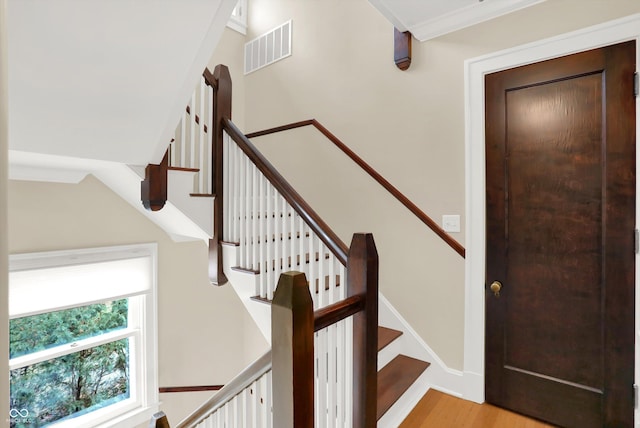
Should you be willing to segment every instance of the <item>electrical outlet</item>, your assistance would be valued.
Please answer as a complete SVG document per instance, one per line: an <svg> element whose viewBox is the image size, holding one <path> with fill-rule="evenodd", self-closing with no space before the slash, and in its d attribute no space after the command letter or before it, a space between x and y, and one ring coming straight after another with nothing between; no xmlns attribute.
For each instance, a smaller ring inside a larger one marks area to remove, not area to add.
<svg viewBox="0 0 640 428"><path fill-rule="evenodd" d="M460 226L460 215L442 215L442 226L444 231L454 233L461 231Z"/></svg>

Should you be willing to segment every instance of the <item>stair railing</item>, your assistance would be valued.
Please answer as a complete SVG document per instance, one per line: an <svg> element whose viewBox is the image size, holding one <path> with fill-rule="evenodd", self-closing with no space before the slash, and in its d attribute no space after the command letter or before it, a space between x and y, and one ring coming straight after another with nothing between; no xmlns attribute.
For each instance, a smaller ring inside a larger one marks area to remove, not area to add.
<svg viewBox="0 0 640 428"><path fill-rule="evenodd" d="M319 122L315 118L310 120L300 121L247 134L247 138L254 138L281 132L307 126L312 126L315 128L384 188L437 235L448 245L461 256L465 258L465 248L448 234L432 219L423 211L364 160Z"/></svg>
<svg viewBox="0 0 640 428"><path fill-rule="evenodd" d="M178 424L177 428L210 427L341 427L370 428L376 426L377 400L378 257L372 234L355 234L348 255L348 295L345 299L315 311L306 276L301 272L286 272L281 275L272 305L272 349L257 360L189 416ZM168 421L162 414L154 415L152 427L168 427Z"/></svg>
<svg viewBox="0 0 640 428"><path fill-rule="evenodd" d="M225 200L225 240L239 244L239 268L259 274L256 295L263 300L272 300L277 282L282 272L296 270L304 272L308 279L315 308L320 308L345 298L345 273L347 257L347 247L319 216L237 128L231 121L225 120L225 131L230 138L225 138Z"/></svg>
<svg viewBox="0 0 640 428"><path fill-rule="evenodd" d="M268 426L265 422L271 419L272 354L269 350L246 368L219 391L186 418L176 425L176 428L186 428L204 426L209 422L213 422L213 426L241 427Z"/></svg>
<svg viewBox="0 0 640 428"><path fill-rule="evenodd" d="M313 362L314 372L301 375L313 380L315 419L317 426L374 427L376 422L378 291L377 253L371 235L355 235L350 249L341 240L236 127L231 120L231 79L226 66L217 66L213 74L206 71L204 75L205 83L213 89L211 126L206 128L213 143L211 153L211 192L214 196L214 235L209 244L209 275L212 283L221 285L227 281L223 271L221 245L224 240L239 245L239 269L252 270L261 277L255 294L265 300L277 299L277 288L273 287L284 271L299 270L305 275L304 284L314 310L314 329L304 335L314 337ZM198 410L197 422L189 422L178 426L269 426L271 401L277 399L270 383L274 380L269 370L258 374L252 369L250 374L240 375L252 382L240 392L235 391L232 384L221 389L208 405ZM271 330L277 333L297 328L283 328L274 325ZM146 179L142 186L144 199L145 189L154 187ZM241 418L244 422L236 425L237 419L227 422L229 418ZM160 416L156 420L163 424L167 419ZM310 358L307 351L302 358ZM206 420L208 425L198 425ZM255 396L251 401L247 394Z"/></svg>

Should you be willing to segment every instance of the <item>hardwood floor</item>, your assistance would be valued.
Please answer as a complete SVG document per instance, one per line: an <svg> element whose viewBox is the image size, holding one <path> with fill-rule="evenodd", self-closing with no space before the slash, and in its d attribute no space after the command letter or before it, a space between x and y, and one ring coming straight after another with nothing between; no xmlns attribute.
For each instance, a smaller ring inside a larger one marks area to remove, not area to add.
<svg viewBox="0 0 640 428"><path fill-rule="evenodd" d="M488 404L479 404L467 401L430 389L400 426L400 428L531 428L544 428L553 426L526 417Z"/></svg>

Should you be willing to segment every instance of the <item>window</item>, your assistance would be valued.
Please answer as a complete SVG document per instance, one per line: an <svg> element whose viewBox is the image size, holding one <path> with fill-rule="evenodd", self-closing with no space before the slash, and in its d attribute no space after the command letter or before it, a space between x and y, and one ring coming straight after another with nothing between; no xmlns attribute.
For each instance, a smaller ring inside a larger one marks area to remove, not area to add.
<svg viewBox="0 0 640 428"><path fill-rule="evenodd" d="M9 291L10 337L10 428L17 428L46 425L55 422L56 427L132 426L148 420L157 408L156 309L156 244L139 245L16 255L10 256Z"/></svg>
<svg viewBox="0 0 640 428"><path fill-rule="evenodd" d="M238 0L237 4L233 10L230 18L227 24L228 27L245 35L247 30L247 4L248 0Z"/></svg>

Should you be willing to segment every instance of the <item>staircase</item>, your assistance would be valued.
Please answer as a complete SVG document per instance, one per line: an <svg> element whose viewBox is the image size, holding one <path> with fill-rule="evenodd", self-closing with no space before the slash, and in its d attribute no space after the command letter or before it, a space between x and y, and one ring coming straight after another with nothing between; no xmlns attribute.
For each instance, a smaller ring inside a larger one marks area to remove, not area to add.
<svg viewBox="0 0 640 428"><path fill-rule="evenodd" d="M402 335L402 331L380 325L377 330L378 344L378 361L377 396L377 418L379 422L383 417L425 371L431 363L402 354L402 347L398 342ZM270 341L271 331L264 328L270 326L270 308L271 300L251 293L259 282L258 278L259 272L255 270L247 269L236 266L228 268L233 264L227 261L224 266L234 272L227 276L231 282L257 323L261 327L266 338ZM296 258L292 265L290 257L286 259L287 264L285 270L300 270L300 258ZM232 252L240 246L236 243L229 243L224 249ZM397 425L397 417L392 421L378 425L391 427ZM319 293L317 281L311 289ZM308 253L305 258L305 263L309 263ZM325 292L328 288L328 281L325 281ZM300 239L299 235L293 239Z"/></svg>
<svg viewBox="0 0 640 428"><path fill-rule="evenodd" d="M397 426L410 409L398 404L407 390L414 388L413 395L423 396L427 388L423 375L430 363L401 353L402 331L381 326L377 328L377 357L365 357L356 344L367 332L356 325L361 318L343 319L351 314L376 312L362 325L378 320L377 263L362 269L365 279L375 277L375 302L353 293L350 288L360 279L351 258L352 249L346 246L230 120L230 80L226 67L218 66L213 75L207 71L186 109L171 146L161 164L147 166L141 189L143 204L149 210L160 211L168 200L184 209L212 238L209 242L210 277L213 284L221 285L229 281L267 339L271 341L271 303L283 273L294 270L305 274L316 320L341 311L348 314L330 315L338 324L327 324L315 332L315 376L316 391L322 391L316 394L316 424L320 426L351 426L350 411L355 415L354 427L359 407L365 412L374 407L377 426ZM358 395L343 380L359 376L354 366L352 375L349 359L350 352L361 352L362 363L382 367L377 374L377 399L374 405L360 405ZM242 382L242 388L249 388L259 401L251 407L253 413L263 408L261 416L244 417L254 421L271 418L271 381L270 374L259 389L263 394L257 394L257 388ZM230 415L229 410L221 416L227 403L209 402L189 420L219 420ZM230 393L217 394L235 400L242 392ZM197 426L198 422L184 421L179 426ZM186 190L177 192L176 182ZM394 414L394 406L403 409ZM364 338L363 349L369 346ZM372 426L370 421L361 426Z"/></svg>
<svg viewBox="0 0 640 428"><path fill-rule="evenodd" d="M377 414L377 419L380 420L385 414L401 397L405 392L422 374L430 365L430 363L401 354L396 354L396 356L378 371L378 386L377 397L378 401ZM379 326L378 329L378 349L379 353L403 334L401 331ZM380 355L378 358L380 363Z"/></svg>

